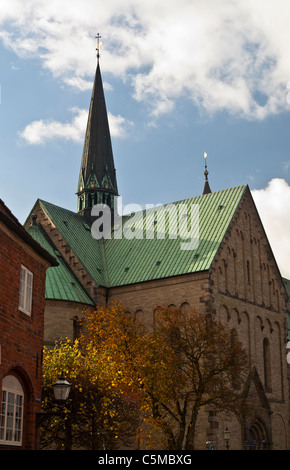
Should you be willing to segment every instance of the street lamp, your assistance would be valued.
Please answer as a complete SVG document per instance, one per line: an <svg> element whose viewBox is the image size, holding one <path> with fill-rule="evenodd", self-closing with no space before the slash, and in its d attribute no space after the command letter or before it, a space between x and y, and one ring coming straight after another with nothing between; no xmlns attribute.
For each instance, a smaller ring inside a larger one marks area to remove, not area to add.
<svg viewBox="0 0 290 470"><path fill-rule="evenodd" d="M67 400L69 396L71 385L66 379L63 372L62 372L58 379L52 386L54 397L57 402L63 405ZM36 436L35 435L36 442L36 449L38 449L40 444L40 435L39 433L41 424L43 423L45 419L48 419L53 416L64 416L60 409L55 410L43 412L36 412L36 430L35 428ZM66 432L65 437L65 448L70 450L71 446L71 441L67 427L67 421L65 421L65 427L66 425L65 432ZM63 408L61 406L57 408Z"/></svg>
<svg viewBox="0 0 290 470"><path fill-rule="evenodd" d="M230 434L231 434L227 427L226 427L224 431L224 437L226 444L226 450L229 450L229 446Z"/></svg>
<svg viewBox="0 0 290 470"><path fill-rule="evenodd" d="M71 386L71 385L66 379L63 373L64 372L62 372L58 379L52 386L55 400L61 402L65 402L68 398L70 392Z"/></svg>

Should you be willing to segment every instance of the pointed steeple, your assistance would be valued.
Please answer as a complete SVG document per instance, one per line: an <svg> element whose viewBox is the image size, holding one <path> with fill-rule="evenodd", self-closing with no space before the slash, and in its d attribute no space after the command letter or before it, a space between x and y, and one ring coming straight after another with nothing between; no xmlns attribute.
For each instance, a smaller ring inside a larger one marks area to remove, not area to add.
<svg viewBox="0 0 290 470"><path fill-rule="evenodd" d="M203 191L203 195L206 194L211 193L211 191L208 180L208 173L206 160L207 156L207 154L208 153L204 152L205 164L205 172L204 170L205 182Z"/></svg>
<svg viewBox="0 0 290 470"><path fill-rule="evenodd" d="M95 204L104 203L113 208L114 206L114 196L118 195L116 176L111 141L107 112L104 93L99 62L99 49L97 49L98 53L97 57L98 59L93 88L88 118L85 138L79 178L77 196L78 194L78 212L83 215L90 217L92 208Z"/></svg>

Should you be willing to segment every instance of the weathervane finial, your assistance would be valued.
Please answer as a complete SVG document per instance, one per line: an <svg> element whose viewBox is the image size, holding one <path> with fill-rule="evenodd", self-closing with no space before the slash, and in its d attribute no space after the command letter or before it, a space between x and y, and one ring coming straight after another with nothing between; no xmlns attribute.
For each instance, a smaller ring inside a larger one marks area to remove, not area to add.
<svg viewBox="0 0 290 470"><path fill-rule="evenodd" d="M99 63L100 53L100 48L102 44L102 42L100 42L101 37L99 33L98 32L96 37L95 37L97 40L97 45L96 49L97 53L97 59Z"/></svg>
<svg viewBox="0 0 290 470"><path fill-rule="evenodd" d="M207 162L206 157L207 159L207 154L208 153L204 152L205 164L205 172L204 170L205 182L204 187L203 194L207 194L212 192L211 191L208 180L208 173L207 166Z"/></svg>
<svg viewBox="0 0 290 470"><path fill-rule="evenodd" d="M206 157L207 159L207 154L208 153L204 152L205 164L205 169L204 173L206 182L207 180L208 173L207 168L207 162Z"/></svg>

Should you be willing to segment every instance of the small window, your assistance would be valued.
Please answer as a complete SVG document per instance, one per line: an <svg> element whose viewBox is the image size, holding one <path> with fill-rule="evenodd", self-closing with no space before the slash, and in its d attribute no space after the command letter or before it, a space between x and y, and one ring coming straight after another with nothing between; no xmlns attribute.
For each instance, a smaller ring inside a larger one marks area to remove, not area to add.
<svg viewBox="0 0 290 470"><path fill-rule="evenodd" d="M2 388L2 396L0 412L0 443L8 445L16 445L20 446L22 443L23 411L24 399L24 395L22 387L18 380L13 376L7 376L3 379Z"/></svg>
<svg viewBox="0 0 290 470"><path fill-rule="evenodd" d="M31 316L32 298L33 275L26 267L22 266L21 266L20 286L19 297L19 309L25 313Z"/></svg>
<svg viewBox="0 0 290 470"><path fill-rule="evenodd" d="M81 331L82 327L82 321L77 317L79 316L74 316L73 319L73 342L74 342L80 338Z"/></svg>
<svg viewBox="0 0 290 470"><path fill-rule="evenodd" d="M270 344L268 338L264 338L263 343L263 349L264 369L264 378L265 388L267 392L271 391L271 365Z"/></svg>

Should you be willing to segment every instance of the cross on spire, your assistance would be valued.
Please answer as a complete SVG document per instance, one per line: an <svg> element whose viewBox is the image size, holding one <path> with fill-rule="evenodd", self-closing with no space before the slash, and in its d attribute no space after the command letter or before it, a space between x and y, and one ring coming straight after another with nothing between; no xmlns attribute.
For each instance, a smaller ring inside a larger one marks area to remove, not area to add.
<svg viewBox="0 0 290 470"><path fill-rule="evenodd" d="M99 33L98 32L96 37L95 37L97 40L97 45L96 49L97 53L97 59L99 63L100 54L99 52L100 50L100 48L102 44L102 42L100 42L101 37Z"/></svg>

